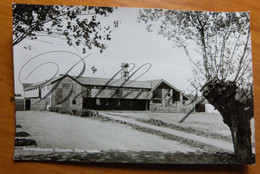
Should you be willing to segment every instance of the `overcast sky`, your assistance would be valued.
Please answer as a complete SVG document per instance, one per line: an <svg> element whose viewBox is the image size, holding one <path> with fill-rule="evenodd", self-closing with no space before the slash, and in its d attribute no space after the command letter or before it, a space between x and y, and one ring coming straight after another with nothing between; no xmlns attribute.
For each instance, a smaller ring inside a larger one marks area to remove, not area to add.
<svg viewBox="0 0 260 174"><path fill-rule="evenodd" d="M57 38L51 38L50 36L42 37L38 37L38 40L32 40L26 39L14 47L14 61L15 83L15 93L23 93L22 86L18 80L18 74L24 64L29 60L35 56L42 54L34 59L26 65L21 73L21 79L23 83L35 83L52 77L56 72L59 74L64 74L74 64L80 60L80 58L73 54L76 54L82 57L89 55L85 60L87 68L83 76L109 78L113 76L121 67L121 63L134 63L136 69L146 63L151 63L151 69L137 80L145 80L164 79L180 90L188 92L187 88L192 89L188 80L192 78L191 65L183 49L179 48L173 48L173 44L161 36L154 33L148 33L143 23L138 23L137 20L139 9L131 8L118 8L108 18L104 18L104 23L108 23L115 20L120 20L119 28L114 29L111 36L112 40L108 42L106 50L101 55L98 50L87 50L86 54L82 54L82 47L78 47L68 46L64 40ZM71 75L78 75L83 67L82 62L69 73ZM134 79L144 72L149 66L145 66L131 79ZM97 72L93 74L91 68L93 66L97 67ZM65 52L51 53L46 53L52 51L68 51L72 53ZM29 45L31 46L31 50L26 49L23 47ZM33 72L26 81L26 79L32 70ZM33 70L40 65L41 65L37 70Z"/></svg>

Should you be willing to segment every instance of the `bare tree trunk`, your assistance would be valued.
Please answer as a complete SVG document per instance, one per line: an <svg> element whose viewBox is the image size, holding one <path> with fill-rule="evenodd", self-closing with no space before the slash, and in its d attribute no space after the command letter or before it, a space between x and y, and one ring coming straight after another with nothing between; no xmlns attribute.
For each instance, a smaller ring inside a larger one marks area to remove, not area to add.
<svg viewBox="0 0 260 174"><path fill-rule="evenodd" d="M223 118L224 123L227 124L230 129L232 137L234 147L234 151L240 162L247 163L254 163L254 156L252 153L251 136L251 132L250 121L253 116L253 97L245 97L239 94L237 85L233 82L226 82L217 80L215 81L211 81L206 84L201 90L203 92L203 96L207 99L209 103L213 105L221 114Z"/></svg>
<svg viewBox="0 0 260 174"><path fill-rule="evenodd" d="M230 121L234 124L230 126L229 127L231 131L234 147L235 153L240 159L243 162L248 162L251 160L252 156L251 136L250 121L250 120L249 119L245 119L241 120L236 120Z"/></svg>

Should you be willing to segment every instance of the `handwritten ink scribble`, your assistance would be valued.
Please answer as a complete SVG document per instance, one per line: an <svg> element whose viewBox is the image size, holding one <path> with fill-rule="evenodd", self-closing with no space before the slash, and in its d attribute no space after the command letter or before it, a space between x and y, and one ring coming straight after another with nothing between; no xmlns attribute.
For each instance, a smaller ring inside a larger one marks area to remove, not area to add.
<svg viewBox="0 0 260 174"><path fill-rule="evenodd" d="M53 93L58 87L67 75L71 78L69 79L65 79L69 82L73 80L76 80L81 77L85 73L86 69L86 63L85 59L91 55L91 54L86 55L88 56L82 57L75 53L67 51L50 51L48 52L42 53L31 58L22 66L20 70L18 75L18 79L21 84L25 84L25 81L22 81L22 77L26 76L25 77L25 80L29 80L27 79L32 76L36 71L38 69L44 66L49 65L55 65L56 69L55 73L49 78L44 81L42 81L31 86L32 87L39 87L45 84L47 84L56 78L59 73L60 68L59 66L59 62L49 61L44 62L39 64L30 71L29 73L25 74L23 71L28 68L29 64L33 61L36 61L41 60L42 62L42 56L45 56L52 57L54 53L63 53L72 55L77 57L79 60L72 65L66 72L61 75L60 76L57 81L48 93L43 96L42 96L40 100L31 104L33 105L38 103L45 99ZM122 84L117 88L113 91L109 98L113 98L120 89L138 79L143 76L150 70L152 66L151 63L146 63L142 65L135 70L134 71L135 65L134 63L130 63L127 65L131 67L129 71L130 74L128 78L124 80ZM119 81L121 79L116 79L116 78L122 71L121 67L105 84L105 85L95 92L92 97L97 97L107 86L115 83ZM83 63L83 67L82 68L77 76L72 76L69 74L79 63ZM70 89L69 93L65 96L63 100L58 103L57 104L57 105L61 104L65 102L71 97L73 90L73 85L70 85ZM81 92L75 95L73 99L74 100L76 99L82 94L87 91L81 91ZM92 69L95 73L97 71L96 69L93 65ZM137 77L136 77L132 80L130 79L137 75ZM136 74L140 72L142 73L139 75ZM93 70L93 66L95 69L96 70Z"/></svg>
<svg viewBox="0 0 260 174"><path fill-rule="evenodd" d="M42 62L34 67L30 67L32 70L27 73L23 72L29 66L32 61L38 61L38 59L42 61L42 56L46 55L52 59L53 54L58 53L68 54L72 56L75 56L79 59L70 67L69 67L67 71L61 75L54 84L51 89L48 93L41 97L41 99L34 103L30 103L33 105L38 103L45 99L49 96L54 93L65 77L70 77L65 80L71 84L72 80L76 80L81 77L85 73L86 69L86 63L85 59L91 55L91 53L84 57L82 57L75 53L67 51L50 51L48 52L42 53L31 58L22 66L19 72L18 77L19 82L22 84L26 83L26 80L34 74L36 70L42 67L49 65L55 65L56 69L53 70L56 70L50 78L40 82L41 83L36 83L29 87L39 87L50 82L55 78L56 78L59 73L60 69L59 62L51 61ZM129 71L129 76L116 88L109 93L106 97L112 98L116 96L120 90L120 89L133 82L137 80L143 76L151 69L152 65L151 63L146 63L142 65L135 69L136 64L132 63L128 63L127 66L131 67ZM123 70L121 67L103 86L94 93L91 97L95 98L99 96L103 90L110 85L111 85L123 79L116 78ZM205 99L197 96L197 93L190 102L181 101L185 105L189 105L198 102L197 104L204 103ZM62 101L58 102L55 106L61 104L65 102L70 98L73 93L73 85L71 85L68 94L64 97ZM79 71L78 75L72 77L69 73L81 62L83 66ZM196 105L178 122L181 123L190 116L192 112L196 109ZM88 90L84 90L74 95L73 100L75 100L84 93ZM120 98L124 99L132 93L128 93ZM95 66L91 67L94 74L97 70ZM140 91L135 98L136 98L145 91ZM168 103L172 100L174 96L170 96ZM188 96L198 89L194 89ZM11 96L10 101L12 103L14 103ZM24 77L25 81L21 81L22 77ZM152 100L152 97L149 98L149 94L148 96L149 100ZM137 73L141 73L138 76ZM136 75L138 77L133 77Z"/></svg>

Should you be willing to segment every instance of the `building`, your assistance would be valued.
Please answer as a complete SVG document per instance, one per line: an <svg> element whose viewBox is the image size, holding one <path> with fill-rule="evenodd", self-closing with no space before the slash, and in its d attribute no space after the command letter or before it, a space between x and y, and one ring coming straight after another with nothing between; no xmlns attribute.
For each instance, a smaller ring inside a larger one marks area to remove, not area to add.
<svg viewBox="0 0 260 174"><path fill-rule="evenodd" d="M28 85L27 83L24 87L25 110L48 110L50 106L61 107L68 107L76 109L112 110L146 110L168 112L189 112L195 105L189 97L166 81L162 79L149 81L134 81L126 80L129 78L119 79L96 78L90 77L74 77L67 75L62 75L47 82Z"/></svg>

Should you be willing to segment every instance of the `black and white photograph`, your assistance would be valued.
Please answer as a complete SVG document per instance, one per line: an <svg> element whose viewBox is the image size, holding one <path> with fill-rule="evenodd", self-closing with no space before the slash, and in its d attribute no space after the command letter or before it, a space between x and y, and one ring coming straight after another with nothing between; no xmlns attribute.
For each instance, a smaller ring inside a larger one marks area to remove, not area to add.
<svg viewBox="0 0 260 174"><path fill-rule="evenodd" d="M249 12L218 12L114 7L13 4L13 47L15 99L15 138L14 161L21 161L131 163L196 164L255 164L254 110L250 18Z"/></svg>

